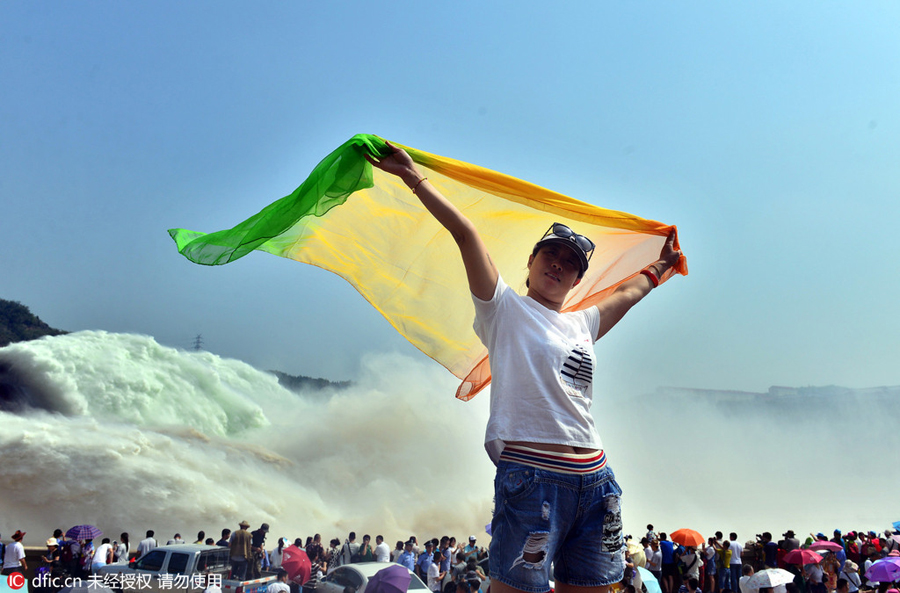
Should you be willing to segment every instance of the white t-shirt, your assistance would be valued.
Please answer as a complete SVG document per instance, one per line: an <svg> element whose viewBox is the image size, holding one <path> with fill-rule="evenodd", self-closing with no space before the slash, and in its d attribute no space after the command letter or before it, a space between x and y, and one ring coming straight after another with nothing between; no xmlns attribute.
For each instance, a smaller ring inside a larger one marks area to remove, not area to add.
<svg viewBox="0 0 900 593"><path fill-rule="evenodd" d="M496 465L506 442L513 441L556 444L601 449L602 445L592 414L593 345L599 328L599 310L594 306L582 311L559 313L545 307L530 297L518 295L499 277L495 291L490 301L482 301L473 295L476 312L474 327L476 333L489 351L492 380L490 412L485 439L485 448Z"/></svg>
<svg viewBox="0 0 900 593"><path fill-rule="evenodd" d="M100 567L107 565L108 555L112 548L111 544L105 543L96 548L93 557L92 562L92 566Z"/></svg>
<svg viewBox="0 0 900 593"><path fill-rule="evenodd" d="M290 593L290 586L285 583L280 581L276 581L276 582L269 584L267 590L270 593Z"/></svg>
<svg viewBox="0 0 900 593"><path fill-rule="evenodd" d="M441 582L438 578L440 574L439 568L436 563L432 562L428 569L427 574L428 586L432 591L439 592L441 589Z"/></svg>
<svg viewBox="0 0 900 593"><path fill-rule="evenodd" d="M6 544L4 553L3 566L4 569L13 568L20 568L21 564L20 560L25 558L24 547L20 542L17 541Z"/></svg>
<svg viewBox="0 0 900 593"><path fill-rule="evenodd" d="M730 541L730 547L732 554L730 565L732 566L737 565L742 565L742 561L741 557L743 548L741 543L736 540Z"/></svg>
<svg viewBox="0 0 900 593"><path fill-rule="evenodd" d="M383 542L377 545L374 550L375 561L380 562L385 562L385 563L390 561L390 549L387 543Z"/></svg>

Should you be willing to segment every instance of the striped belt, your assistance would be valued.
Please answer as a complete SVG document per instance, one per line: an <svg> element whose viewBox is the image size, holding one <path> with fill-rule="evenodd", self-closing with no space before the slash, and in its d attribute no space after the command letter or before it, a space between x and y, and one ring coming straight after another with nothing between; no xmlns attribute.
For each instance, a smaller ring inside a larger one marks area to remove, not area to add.
<svg viewBox="0 0 900 593"><path fill-rule="evenodd" d="M580 475L592 473L600 470L606 466L607 460L604 450L585 454L566 453L545 451L517 445L506 445L500 456L500 460L516 463L560 473Z"/></svg>

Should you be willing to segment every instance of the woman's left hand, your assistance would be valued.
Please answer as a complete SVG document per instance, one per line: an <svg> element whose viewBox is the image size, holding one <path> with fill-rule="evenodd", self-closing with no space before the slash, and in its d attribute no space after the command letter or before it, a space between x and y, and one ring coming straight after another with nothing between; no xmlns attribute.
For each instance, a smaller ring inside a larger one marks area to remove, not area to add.
<svg viewBox="0 0 900 593"><path fill-rule="evenodd" d="M660 252L659 261L665 264L666 269L670 268L678 262L682 254L681 250L675 249L675 241L676 235L673 229L669 234L663 247Z"/></svg>

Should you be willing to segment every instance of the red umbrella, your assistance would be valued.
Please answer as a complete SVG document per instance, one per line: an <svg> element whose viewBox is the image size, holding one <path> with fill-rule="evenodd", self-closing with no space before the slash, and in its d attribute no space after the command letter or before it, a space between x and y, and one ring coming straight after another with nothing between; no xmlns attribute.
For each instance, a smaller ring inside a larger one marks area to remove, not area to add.
<svg viewBox="0 0 900 593"><path fill-rule="evenodd" d="M311 563L305 551L299 548L295 545L291 545L283 550L282 567L287 573L290 580L301 585L309 580L311 573Z"/></svg>
<svg viewBox="0 0 900 593"><path fill-rule="evenodd" d="M671 533L671 538L673 542L686 546L695 547L702 545L705 541L704 537L698 532L691 529L684 528L675 531Z"/></svg>
<svg viewBox="0 0 900 593"><path fill-rule="evenodd" d="M783 557L783 561L789 564L819 564L822 560L822 556L815 552L807 549L796 549L790 551Z"/></svg>

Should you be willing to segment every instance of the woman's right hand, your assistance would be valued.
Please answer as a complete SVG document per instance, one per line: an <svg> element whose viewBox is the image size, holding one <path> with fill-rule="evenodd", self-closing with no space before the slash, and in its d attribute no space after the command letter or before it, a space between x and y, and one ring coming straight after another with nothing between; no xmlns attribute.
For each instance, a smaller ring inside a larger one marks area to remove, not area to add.
<svg viewBox="0 0 900 593"><path fill-rule="evenodd" d="M395 146L389 142L385 142L391 151L388 155L377 160L368 154L365 154L365 158L374 166L386 172L397 176L404 180L405 183L410 186L415 183L423 177L416 167L415 163L408 153L404 150Z"/></svg>

